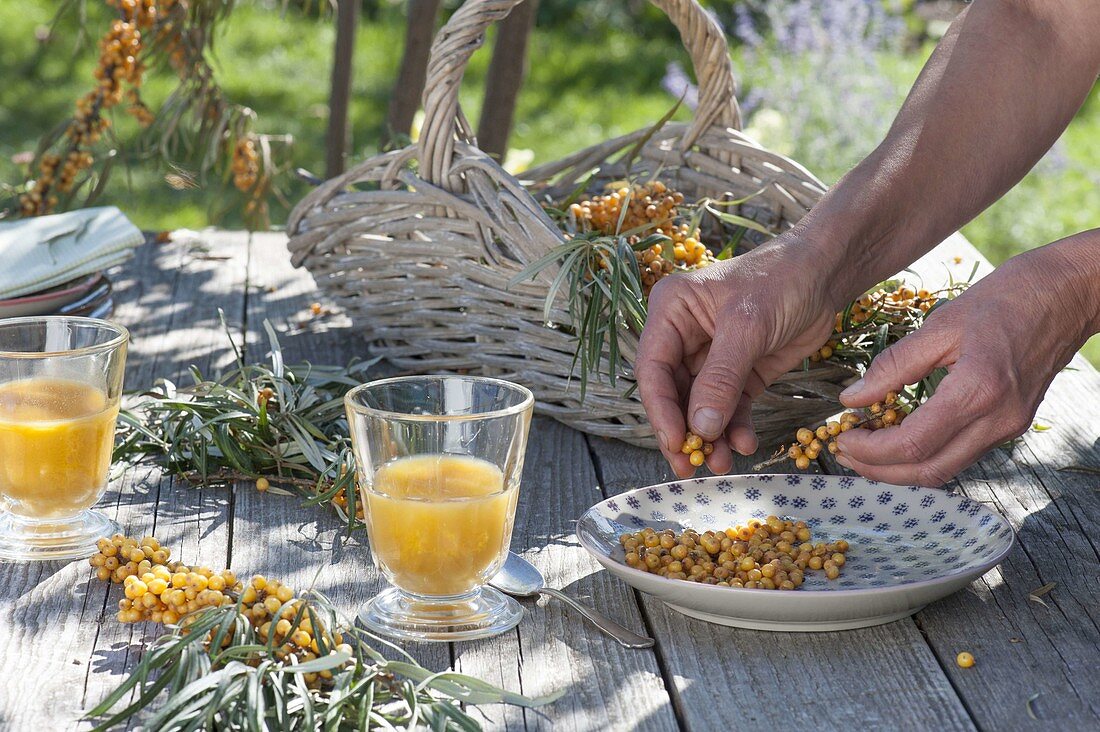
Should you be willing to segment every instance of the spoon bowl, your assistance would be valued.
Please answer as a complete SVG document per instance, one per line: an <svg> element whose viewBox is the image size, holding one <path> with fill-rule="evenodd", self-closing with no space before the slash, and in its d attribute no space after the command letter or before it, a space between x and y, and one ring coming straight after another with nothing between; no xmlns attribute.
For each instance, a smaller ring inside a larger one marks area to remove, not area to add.
<svg viewBox="0 0 1100 732"><path fill-rule="evenodd" d="M591 608L585 606L556 589L546 587L544 578L536 567L515 553L509 552L507 559L502 567L489 583L493 587L511 596L529 598L542 594L559 599L573 608L622 645L629 648L648 648L654 645L654 639L633 632Z"/></svg>

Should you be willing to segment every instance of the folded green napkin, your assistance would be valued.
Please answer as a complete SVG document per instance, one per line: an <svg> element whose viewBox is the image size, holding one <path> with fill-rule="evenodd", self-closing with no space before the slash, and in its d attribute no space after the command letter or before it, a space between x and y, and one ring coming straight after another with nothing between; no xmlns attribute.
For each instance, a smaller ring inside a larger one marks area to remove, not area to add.
<svg viewBox="0 0 1100 732"><path fill-rule="evenodd" d="M132 256L132 249L144 241L143 233L116 207L94 207L61 214L27 218L11 222L0 222L0 299L7 299L43 290L118 264Z"/></svg>

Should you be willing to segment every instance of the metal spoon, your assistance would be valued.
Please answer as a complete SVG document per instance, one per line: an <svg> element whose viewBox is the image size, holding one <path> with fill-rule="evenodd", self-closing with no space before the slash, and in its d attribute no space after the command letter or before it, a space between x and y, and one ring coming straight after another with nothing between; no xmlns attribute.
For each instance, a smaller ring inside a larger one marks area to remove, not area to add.
<svg viewBox="0 0 1100 732"><path fill-rule="evenodd" d="M536 597L541 594L560 599L591 621L601 630L624 646L630 648L648 648L654 645L654 639L633 632L596 611L581 604L558 590L545 586L544 578L537 568L515 553L510 552L504 565L490 581L490 585L510 595L518 597Z"/></svg>

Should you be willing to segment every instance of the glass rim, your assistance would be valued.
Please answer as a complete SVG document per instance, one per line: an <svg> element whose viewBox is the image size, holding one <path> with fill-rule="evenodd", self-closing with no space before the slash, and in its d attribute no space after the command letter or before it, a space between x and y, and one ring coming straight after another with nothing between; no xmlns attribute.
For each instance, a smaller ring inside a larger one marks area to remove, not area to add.
<svg viewBox="0 0 1100 732"><path fill-rule="evenodd" d="M129 341L130 335L126 327L104 319L79 316L49 315L25 316L6 318L0 318L0 331L9 326L24 324L35 324L47 322L68 322L96 326L105 330L112 331L117 335L104 343L57 351L9 351L0 349L0 359L38 359L54 357L86 355L113 350Z"/></svg>
<svg viewBox="0 0 1100 732"><path fill-rule="evenodd" d="M534 396L529 388L500 378L454 374L437 374L388 377L367 382L351 389L344 396L345 407L359 414L406 421L433 422L468 421L497 418L510 416L530 410L534 404ZM355 399L359 393L367 391L371 388L398 383L408 383L428 380L453 380L498 385L518 392L524 396L523 401L519 404L483 412L450 415L416 414L375 408L359 403Z"/></svg>

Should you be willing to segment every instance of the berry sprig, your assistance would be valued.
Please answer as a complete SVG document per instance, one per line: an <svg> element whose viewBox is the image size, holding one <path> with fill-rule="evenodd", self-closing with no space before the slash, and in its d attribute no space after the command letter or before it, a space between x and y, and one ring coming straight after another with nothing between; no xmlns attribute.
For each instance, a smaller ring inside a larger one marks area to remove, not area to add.
<svg viewBox="0 0 1100 732"><path fill-rule="evenodd" d="M837 420L831 420L813 429L806 427L799 428L792 443L788 446L783 446L773 457L754 466L754 470L760 470L790 459L799 470L806 470L825 450L834 455L839 454L839 448L836 439L841 433L854 429L878 430L900 425L912 408L902 402L898 393L890 391L883 401L876 402L863 410L849 410L840 415Z"/></svg>
<svg viewBox="0 0 1100 732"><path fill-rule="evenodd" d="M256 142L253 135L240 138L235 147L231 167L233 175L233 184L240 192L247 192L255 186L259 178L260 172L260 166L259 157L256 150Z"/></svg>
<svg viewBox="0 0 1100 732"><path fill-rule="evenodd" d="M117 534L97 541L98 552L89 559L97 579L123 585L125 597L119 600L117 618L121 623L153 622L186 627L206 609L238 605L240 615L252 625L261 639L274 645L276 657L285 662L303 663L335 650L352 654L341 633L328 630L307 608L291 587L258 574L244 584L229 570L215 571L202 566L188 567L179 562L169 562L170 551L151 536L136 539ZM332 671L321 671L303 676L309 688L319 688L332 677Z"/></svg>
<svg viewBox="0 0 1100 732"><path fill-rule="evenodd" d="M635 253L642 279L643 291L646 295L658 281L674 271L676 267L691 269L707 266L715 260L713 253L701 241L701 233L698 227L683 221L684 215L680 208L685 199L681 192L672 190L658 179L644 184L620 185L609 193L571 204L568 209L574 227L581 232L595 232L606 235L631 232L631 243L636 243L643 236L655 234L667 237L669 241L652 245ZM671 247L672 258L668 257L667 247Z"/></svg>
<svg viewBox="0 0 1100 732"><path fill-rule="evenodd" d="M290 136L257 135L249 131L255 114L245 107L229 102L215 79L215 73L206 56L215 22L233 6L223 3L218 9L201 7L191 0L102 0L118 14L100 40L94 88L75 102L75 111L58 138L52 134L39 144L43 152L32 166L33 180L28 180L18 200L18 211L25 216L43 215L68 206L76 191L93 177L91 170L97 161L94 149L112 125L111 110L121 109L144 128L154 125L157 115L142 99L141 90L147 68L169 68L181 83L171 98L174 111L181 106L192 115L195 139L188 149L214 151L225 154L205 155L200 165L204 173L208 168L227 169L234 186L246 194L243 215L249 229L265 228L269 225L268 196L278 195L273 178L281 171L273 156L270 142L291 143ZM177 134L183 131L174 120L164 134ZM173 147L162 143L157 149L164 150ZM108 173L104 164L100 180Z"/></svg>
<svg viewBox="0 0 1100 732"><path fill-rule="evenodd" d="M64 133L67 147L63 153L46 153L39 160L38 175L30 189L19 198L22 215L31 216L52 212L59 203L59 194L71 193L79 173L93 166L94 158L87 148L95 144L112 123L103 113L121 103L125 95L130 102L129 110L144 126L152 122L152 115L140 99L139 92L144 77L145 65L140 59L144 46L143 31L150 31L158 16L157 0L104 0L108 5L117 9L120 17L113 21L99 43L100 54L94 74L96 87L77 101L74 114ZM166 6L173 6L177 0L159 0Z"/></svg>

